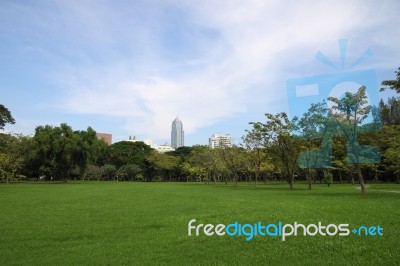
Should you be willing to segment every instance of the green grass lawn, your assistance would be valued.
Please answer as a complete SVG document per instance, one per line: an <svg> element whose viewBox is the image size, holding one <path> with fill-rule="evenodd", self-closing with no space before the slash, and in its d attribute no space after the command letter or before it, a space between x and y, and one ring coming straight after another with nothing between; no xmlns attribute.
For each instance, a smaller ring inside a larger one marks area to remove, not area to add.
<svg viewBox="0 0 400 266"><path fill-rule="evenodd" d="M356 186L345 184L328 186L315 184L312 191L308 191L305 184L296 183L294 191L290 191L286 183L270 183L256 187L252 184L241 184L236 188L229 184L169 183L91 182L72 182L64 184L0 184L0 265L151 265L160 264L183 265L255 265L259 264L290 265L400 265L400 192L400 184L369 184L367 196L362 196ZM296 222L332 224L347 223L351 226L378 225L384 228L384 236L334 236L292 236L283 241L278 237L255 236L251 241L246 241L244 236L187 236L188 221L193 218L197 219L197 223L227 224L236 221L241 223L270 222L292 223Z"/></svg>

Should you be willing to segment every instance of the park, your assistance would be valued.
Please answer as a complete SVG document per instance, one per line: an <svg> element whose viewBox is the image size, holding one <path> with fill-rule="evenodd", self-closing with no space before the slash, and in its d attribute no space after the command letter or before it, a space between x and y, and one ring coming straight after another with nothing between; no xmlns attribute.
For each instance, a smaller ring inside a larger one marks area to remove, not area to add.
<svg viewBox="0 0 400 266"><path fill-rule="evenodd" d="M69 124L36 126L34 136L0 133L0 265L288 265L400 265L399 241L400 235L399 120L400 99L393 97L377 106L368 106L366 99L366 88L361 86L356 94L346 92L342 98L328 98L333 104L330 108L325 101L313 104L301 118L290 120L286 113L265 114L265 122L252 122L238 145L215 148L199 145L178 148L171 152L161 154L142 142L121 141L108 145L96 136L96 131L90 127L85 130L73 130ZM10 110L0 104L0 129L15 122ZM400 67L396 79L381 83L399 93ZM377 114L372 122L362 123L370 112ZM377 154L383 158L375 161Z"/></svg>

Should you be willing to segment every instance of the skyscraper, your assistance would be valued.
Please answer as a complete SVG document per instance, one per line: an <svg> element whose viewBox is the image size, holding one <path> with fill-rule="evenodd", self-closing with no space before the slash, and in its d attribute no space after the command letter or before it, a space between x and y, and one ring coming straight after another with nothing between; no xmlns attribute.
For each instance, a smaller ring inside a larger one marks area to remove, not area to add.
<svg viewBox="0 0 400 266"><path fill-rule="evenodd" d="M182 121L177 116L173 122L172 121L171 140L171 146L176 149L177 148L183 146L184 146L184 134Z"/></svg>

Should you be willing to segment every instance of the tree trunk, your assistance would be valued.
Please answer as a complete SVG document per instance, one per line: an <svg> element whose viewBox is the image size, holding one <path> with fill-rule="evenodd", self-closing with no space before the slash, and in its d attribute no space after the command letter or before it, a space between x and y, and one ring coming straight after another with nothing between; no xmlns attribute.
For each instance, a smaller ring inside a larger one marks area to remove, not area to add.
<svg viewBox="0 0 400 266"><path fill-rule="evenodd" d="M294 188L294 172L293 174L289 174L289 185L291 190L295 189Z"/></svg>
<svg viewBox="0 0 400 266"><path fill-rule="evenodd" d="M399 184L400 184L400 171L397 171L396 179L396 183Z"/></svg>
<svg viewBox="0 0 400 266"><path fill-rule="evenodd" d="M258 170L255 174L255 185L257 188L257 182L259 177L259 173Z"/></svg>
<svg viewBox="0 0 400 266"><path fill-rule="evenodd" d="M306 174L306 178L308 181L308 190L311 190L312 188L312 179L310 174L309 173L308 171Z"/></svg>
<svg viewBox="0 0 400 266"><path fill-rule="evenodd" d="M367 193L366 187L364 181L363 176L361 171L361 167L357 164L356 169L357 167L357 176L358 174L359 181L361 188L361 193L366 195Z"/></svg>
<svg viewBox="0 0 400 266"><path fill-rule="evenodd" d="M342 183L342 179L341 170L339 170L339 183Z"/></svg>

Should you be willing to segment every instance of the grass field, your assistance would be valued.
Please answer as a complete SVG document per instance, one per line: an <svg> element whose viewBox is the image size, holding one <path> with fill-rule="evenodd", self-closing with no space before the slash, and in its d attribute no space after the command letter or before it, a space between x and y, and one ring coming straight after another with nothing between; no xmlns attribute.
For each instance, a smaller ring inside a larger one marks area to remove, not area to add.
<svg viewBox="0 0 400 266"><path fill-rule="evenodd" d="M208 185L196 183L71 182L66 184L0 184L0 265L152 265L159 264L182 265L258 265L262 264L283 265L400 265L400 184L369 184L369 196L362 196L355 185L315 185L312 191L308 191L305 184L295 184L295 191L290 191L286 183L269 183L255 188L253 184L241 184L237 189L230 184ZM384 236L359 236L353 235L342 237L305 236L289 237L284 242L278 237L255 236L251 241L246 241L244 236L187 236L188 221L193 218L197 219L196 223L228 224L237 221L241 223L270 222L295 223L347 223L351 226L378 225L384 228Z"/></svg>

